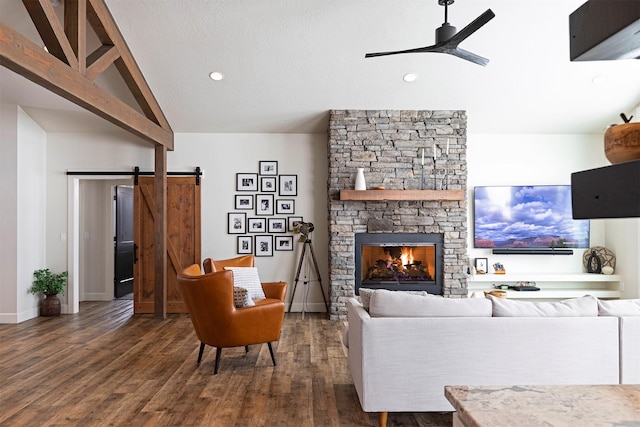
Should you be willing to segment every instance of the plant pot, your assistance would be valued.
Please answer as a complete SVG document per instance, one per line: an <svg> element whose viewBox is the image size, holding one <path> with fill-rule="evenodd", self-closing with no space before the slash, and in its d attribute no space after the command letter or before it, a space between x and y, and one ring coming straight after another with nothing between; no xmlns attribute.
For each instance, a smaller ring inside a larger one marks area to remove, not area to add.
<svg viewBox="0 0 640 427"><path fill-rule="evenodd" d="M640 122L634 122L611 126L607 129L604 136L604 147L605 155L612 164L616 164L630 161L640 159Z"/></svg>
<svg viewBox="0 0 640 427"><path fill-rule="evenodd" d="M61 312L61 303L59 299L56 294L45 294L46 296L44 300L42 300L41 307L41 316L45 317L49 317L60 316Z"/></svg>

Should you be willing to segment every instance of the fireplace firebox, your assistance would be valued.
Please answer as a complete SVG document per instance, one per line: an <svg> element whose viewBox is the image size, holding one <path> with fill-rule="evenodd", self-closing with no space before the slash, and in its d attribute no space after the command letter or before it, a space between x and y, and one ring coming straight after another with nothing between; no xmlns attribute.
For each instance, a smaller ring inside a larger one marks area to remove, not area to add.
<svg viewBox="0 0 640 427"><path fill-rule="evenodd" d="M438 295L442 295L443 281L443 235L438 233L360 233L355 235L355 294L359 295L360 287L375 289L402 290L419 290Z"/></svg>

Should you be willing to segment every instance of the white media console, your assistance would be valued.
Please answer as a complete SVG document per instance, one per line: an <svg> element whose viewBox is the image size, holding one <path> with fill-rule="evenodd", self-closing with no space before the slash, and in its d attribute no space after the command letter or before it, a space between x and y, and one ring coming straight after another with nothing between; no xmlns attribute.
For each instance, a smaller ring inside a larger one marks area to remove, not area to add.
<svg viewBox="0 0 640 427"><path fill-rule="evenodd" d="M514 299L545 299L550 300L580 297L588 294L598 298L609 299L615 299L620 298L623 284L619 275L612 275L581 273L554 273L550 274L538 273L509 273L505 274L476 274L468 277L468 295L471 296L475 292L481 292L495 289L493 285L515 285L523 283L539 287L540 291L525 291L507 290L507 298Z"/></svg>

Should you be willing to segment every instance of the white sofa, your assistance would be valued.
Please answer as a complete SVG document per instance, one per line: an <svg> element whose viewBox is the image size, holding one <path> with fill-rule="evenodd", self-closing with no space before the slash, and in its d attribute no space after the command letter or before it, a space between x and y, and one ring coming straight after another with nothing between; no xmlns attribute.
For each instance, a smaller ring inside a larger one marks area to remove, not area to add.
<svg viewBox="0 0 640 427"><path fill-rule="evenodd" d="M599 301L593 297L580 298L568 303L533 303L492 299L451 299L433 296L406 295L406 293L376 290L372 293L369 311L355 297L348 300L348 327L344 340L348 347L348 363L362 408L367 412L380 412L379 423L385 426L388 412L417 412L454 411L444 396L444 385L596 384L640 383L640 311L634 317L598 316ZM509 314L511 304L516 304L516 309ZM536 308L533 314L526 312L530 307ZM503 315L516 317L497 317L493 315ZM640 300L636 305L640 310ZM531 315L543 317L523 317Z"/></svg>

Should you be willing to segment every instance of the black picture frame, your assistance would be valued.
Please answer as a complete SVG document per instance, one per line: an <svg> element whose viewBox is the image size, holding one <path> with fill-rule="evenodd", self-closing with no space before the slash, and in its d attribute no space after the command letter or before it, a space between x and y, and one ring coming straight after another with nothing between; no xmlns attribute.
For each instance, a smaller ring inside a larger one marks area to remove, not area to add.
<svg viewBox="0 0 640 427"><path fill-rule="evenodd" d="M253 254L253 237L251 236L238 236L237 239L237 254Z"/></svg>
<svg viewBox="0 0 640 427"><path fill-rule="evenodd" d="M252 210L254 207L253 199L253 195L249 194L241 194L239 195L235 195L235 209L238 210Z"/></svg>
<svg viewBox="0 0 640 427"><path fill-rule="evenodd" d="M297 175L279 175L279 196L297 196Z"/></svg>
<svg viewBox="0 0 640 427"><path fill-rule="evenodd" d="M274 249L277 251L293 251L293 236L275 236Z"/></svg>
<svg viewBox="0 0 640 427"><path fill-rule="evenodd" d="M248 218L247 223L247 232L250 233L265 233L266 231L266 218Z"/></svg>
<svg viewBox="0 0 640 427"><path fill-rule="evenodd" d="M257 257L268 257L273 256L273 236L269 235L256 235L254 241L255 239L255 251L254 255Z"/></svg>
<svg viewBox="0 0 640 427"><path fill-rule="evenodd" d="M267 222L268 226L268 230L266 230L270 233L285 233L287 230L287 222L285 218L268 218Z"/></svg>
<svg viewBox="0 0 640 427"><path fill-rule="evenodd" d="M297 222L303 222L303 217L301 216L289 216L287 219L287 228L289 232L295 232L294 228Z"/></svg>
<svg viewBox="0 0 640 427"><path fill-rule="evenodd" d="M264 177L260 177L260 191L263 192L274 192L274 194L277 190L277 181L276 177L273 177L268 176Z"/></svg>
<svg viewBox="0 0 640 427"><path fill-rule="evenodd" d="M260 175L271 176L277 176L278 172L278 162L276 161L259 161L259 171Z"/></svg>
<svg viewBox="0 0 640 427"><path fill-rule="evenodd" d="M274 194L257 194L255 197L255 212L256 216L272 216L274 213Z"/></svg>
<svg viewBox="0 0 640 427"><path fill-rule="evenodd" d="M243 213L237 212L229 212L228 215L228 234L246 234L246 213L242 212Z"/></svg>
<svg viewBox="0 0 640 427"><path fill-rule="evenodd" d="M254 173L236 173L236 191L258 191L258 174Z"/></svg>
<svg viewBox="0 0 640 427"><path fill-rule="evenodd" d="M478 274L487 274L488 272L488 259L486 258L475 258L474 263L474 267L477 275Z"/></svg>
<svg viewBox="0 0 640 427"><path fill-rule="evenodd" d="M276 214L282 214L287 215L296 213L295 212L295 200L293 199L277 199L276 202Z"/></svg>

